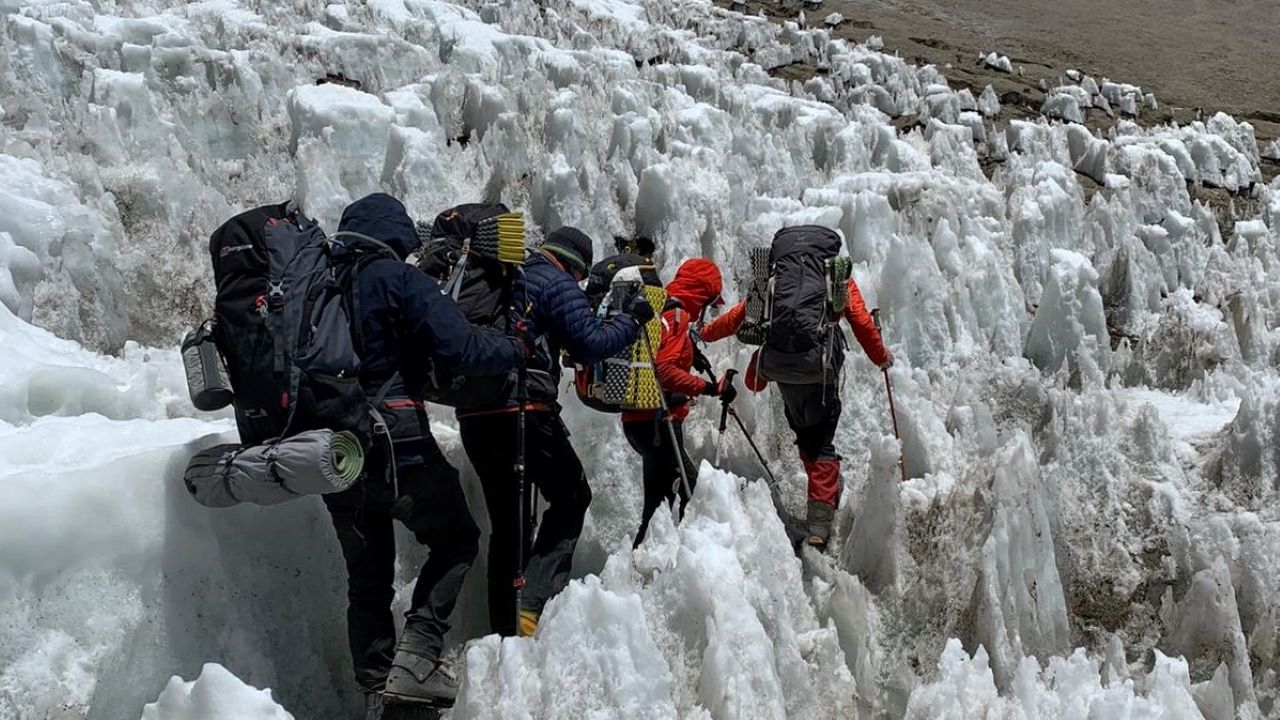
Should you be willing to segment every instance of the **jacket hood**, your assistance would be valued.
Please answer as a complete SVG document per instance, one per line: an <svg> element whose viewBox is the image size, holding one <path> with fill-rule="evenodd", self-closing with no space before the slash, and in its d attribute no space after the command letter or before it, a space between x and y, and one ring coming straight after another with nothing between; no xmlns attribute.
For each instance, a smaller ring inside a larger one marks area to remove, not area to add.
<svg viewBox="0 0 1280 720"><path fill-rule="evenodd" d="M679 301L687 311L694 315L698 315L706 305L721 296L723 285L720 269L710 260L703 258L694 258L683 263L678 269L674 278L666 287L669 296Z"/></svg>
<svg viewBox="0 0 1280 720"><path fill-rule="evenodd" d="M344 210L339 226L339 232L353 232L369 236L389 246L402 261L419 247L420 241L415 225L401 202L392 196L382 193L375 193L355 201ZM345 238L348 243L359 242L357 238Z"/></svg>

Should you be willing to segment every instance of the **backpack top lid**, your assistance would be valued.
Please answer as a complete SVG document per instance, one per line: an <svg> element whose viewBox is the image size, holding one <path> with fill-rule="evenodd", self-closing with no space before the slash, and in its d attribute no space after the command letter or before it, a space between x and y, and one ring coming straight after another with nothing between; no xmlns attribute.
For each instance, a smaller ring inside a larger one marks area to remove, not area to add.
<svg viewBox="0 0 1280 720"><path fill-rule="evenodd" d="M509 209L502 203L468 203L455 206L440 213L433 222L430 234L432 240L447 238L462 240L472 238L480 221L507 213Z"/></svg>
<svg viewBox="0 0 1280 720"><path fill-rule="evenodd" d="M814 225L803 225L782 228L775 233L772 243L770 255L771 262L775 262L784 257L797 253L814 254L824 259L835 257L840 251L842 243L840 235L835 231L824 226Z"/></svg>
<svg viewBox="0 0 1280 720"><path fill-rule="evenodd" d="M623 253L608 257L595 264L590 271L585 292L593 306L598 304L608 292L614 279L620 271L629 268L637 268L641 282L645 285L656 287L663 287L656 268L651 261L638 254Z"/></svg>
<svg viewBox="0 0 1280 720"><path fill-rule="evenodd" d="M239 279L243 275L267 275L267 260L268 250L265 238L268 223L283 219L296 223L302 229L310 229L315 224L300 212L291 200L284 203L265 205L241 212L224 222L210 236L209 249L220 301L226 292L238 292L240 288L227 288L228 283ZM228 276L233 276L235 280L229 280Z"/></svg>
<svg viewBox="0 0 1280 720"><path fill-rule="evenodd" d="M210 252L215 261L220 257L224 257L232 253L236 247L249 244L261 244L263 230L268 219L288 216L287 210L292 203L283 203L262 206L244 211L227 220L210 235Z"/></svg>

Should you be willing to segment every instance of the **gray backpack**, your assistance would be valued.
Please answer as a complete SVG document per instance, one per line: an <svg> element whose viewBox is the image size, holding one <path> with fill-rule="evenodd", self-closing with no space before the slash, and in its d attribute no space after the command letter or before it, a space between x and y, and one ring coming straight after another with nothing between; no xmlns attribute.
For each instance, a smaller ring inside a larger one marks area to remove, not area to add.
<svg viewBox="0 0 1280 720"><path fill-rule="evenodd" d="M304 239L283 262L282 286L283 296L282 324L284 344L290 358L289 371L290 399L289 418L284 435L317 429L350 430L365 438L370 436L380 403L399 376L394 374L381 388L376 399L367 397L360 380L362 338L359 329L358 278L362 267L383 257L399 261L394 252L382 242L358 233L340 232L327 239L318 233ZM275 243L272 250L286 254L289 249L285 243ZM361 241L348 244L343 239Z"/></svg>
<svg viewBox="0 0 1280 720"><path fill-rule="evenodd" d="M746 318L738 336L757 341L761 345L757 370L765 379L781 383L798 384L836 382L845 347L844 336L838 326L847 297L847 283L851 267L846 258L838 257L842 242L836 231L820 226L808 225L784 228L777 232L768 251L767 274L762 277L757 273L748 291ZM760 265L760 258L753 256L753 265Z"/></svg>

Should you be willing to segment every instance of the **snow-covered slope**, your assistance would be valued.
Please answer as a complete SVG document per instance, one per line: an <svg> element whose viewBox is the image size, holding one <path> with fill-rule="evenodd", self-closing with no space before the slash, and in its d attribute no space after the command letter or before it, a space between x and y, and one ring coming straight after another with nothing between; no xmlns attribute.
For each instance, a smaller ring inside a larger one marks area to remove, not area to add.
<svg viewBox="0 0 1280 720"><path fill-rule="evenodd" d="M396 193L422 218L456 202L499 197L543 230L572 223L603 242L614 232L656 236L666 277L685 256L707 255L728 269L731 300L748 252L787 223L826 222L843 232L864 296L883 310L909 483L899 484L882 377L860 357L847 364L838 448L847 460L836 544L829 557L791 555L762 484L755 459L739 435L726 436L724 472L705 467L692 510L679 528L661 517L639 552L628 550L640 509L638 468L617 427L569 401L566 414L596 493L571 588L553 602L536 639L480 639L464 651L466 688L453 717L1146 717L1251 717L1275 713L1279 579L1280 377L1273 368L1280 345L1280 184L1262 185L1253 130L1223 115L1187 127L1146 129L1126 121L1104 135L1051 121L994 123L995 93L952 89L939 69L697 2L372 0L366 3L134 0L0 3L0 713L0 719L138 718L203 717L285 716L208 662L219 663L302 718L346 718L356 711L342 631L343 586L336 545L319 502L213 511L193 505L178 480L187 455L231 431L227 418L193 417L172 347L212 300L205 237L235 209L292 196L332 229L344 204L374 189ZM779 403L770 393L738 401L797 512L804 490ZM458 644L485 632L480 567L467 584L453 638ZM697 409L687 427L695 458L715 456L711 410ZM777 80L768 71L800 61L820 70L805 84ZM443 410L435 429L454 462L466 462ZM717 364L745 366L746 351L730 342L711 351ZM483 499L467 488L483 526ZM329 75L360 85L314 84ZM406 569L424 551L405 547Z"/></svg>

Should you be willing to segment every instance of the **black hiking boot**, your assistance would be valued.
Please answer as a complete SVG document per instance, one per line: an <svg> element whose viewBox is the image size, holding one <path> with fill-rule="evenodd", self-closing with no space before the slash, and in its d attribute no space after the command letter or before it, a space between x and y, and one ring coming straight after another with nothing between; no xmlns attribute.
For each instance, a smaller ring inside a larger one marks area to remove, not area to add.
<svg viewBox="0 0 1280 720"><path fill-rule="evenodd" d="M364 720L383 720L383 698L381 692L365 692L365 711Z"/></svg>
<svg viewBox="0 0 1280 720"><path fill-rule="evenodd" d="M820 550L824 550L827 546L835 510L833 506L827 503L819 501L808 501L807 516L808 535L806 543Z"/></svg>
<svg viewBox="0 0 1280 720"><path fill-rule="evenodd" d="M452 707L458 694L459 680L453 674L446 663L440 660L427 658L401 650L396 655L389 673L383 695L386 705L419 704L434 708Z"/></svg>

